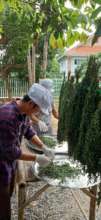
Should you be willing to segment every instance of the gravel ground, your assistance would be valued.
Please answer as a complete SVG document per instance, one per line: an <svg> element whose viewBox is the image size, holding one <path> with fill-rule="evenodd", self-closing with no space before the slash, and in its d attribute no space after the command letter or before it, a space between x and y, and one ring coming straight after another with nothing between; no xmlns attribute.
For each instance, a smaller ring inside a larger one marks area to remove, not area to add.
<svg viewBox="0 0 101 220"><path fill-rule="evenodd" d="M72 193L71 189L69 189L65 188L65 189L57 187L49 187L40 197L40 199L34 202L30 203L28 207L25 209L24 214L24 220L26 219L27 220L83 220L87 219L82 212L75 199ZM83 208L85 213L88 218L89 214L89 200L87 196L82 192L79 190L73 190L73 192L79 200L80 202L81 207ZM42 187L45 183L40 181L41 182L37 182L31 183L30 184L27 188L27 198L31 197L36 191ZM16 220L18 219L17 206L17 196L14 192L14 194L12 198L12 220ZM101 213L101 206L98 211L97 209L97 215L96 220L101 220L101 216L100 211Z"/></svg>
<svg viewBox="0 0 101 220"><path fill-rule="evenodd" d="M30 205L25 208L24 215L24 220L73 220L85 220L89 219L89 205L90 200L82 191L78 189L74 190L66 188L54 187L49 187L46 191L42 193L38 200L29 204ZM31 197L37 191L42 187L46 184L45 183L41 181L37 182L34 182L27 185L26 187L27 199ZM18 219L18 215L17 210L18 210L17 203L17 194L14 193L12 199L12 220L16 220ZM97 207L97 213L96 220L101 220L101 205L98 209ZM79 200L79 206L78 204L74 196L76 196L77 200ZM81 209L83 209L85 213L83 213Z"/></svg>
<svg viewBox="0 0 101 220"><path fill-rule="evenodd" d="M70 189L65 189L57 187L50 187L41 195L39 200L35 202L32 202L25 210L25 219L28 220L72 220L85 220L83 214L77 204L74 198ZM36 183L30 183L30 184L27 188L27 198L31 196L39 189L45 184L42 182L38 182ZM12 198L12 220L17 220L17 196L14 194ZM88 206L87 208L88 201L85 201L84 197L82 197L83 201L82 199L83 208L84 206L87 214L88 212ZM77 191L72 191L76 194L77 194ZM81 196L83 196L83 193L80 193Z"/></svg>

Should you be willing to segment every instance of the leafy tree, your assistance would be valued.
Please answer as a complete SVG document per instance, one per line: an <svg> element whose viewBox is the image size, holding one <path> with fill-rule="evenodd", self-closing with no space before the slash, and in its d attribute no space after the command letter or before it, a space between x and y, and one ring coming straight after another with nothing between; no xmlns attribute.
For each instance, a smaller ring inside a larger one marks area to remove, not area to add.
<svg viewBox="0 0 101 220"><path fill-rule="evenodd" d="M40 0L28 0L30 1L22 0L0 0L0 28L1 36L0 40L1 48L6 51L2 64L0 73L7 76L11 72L12 68L23 68L23 64L26 64L26 57L29 49L32 45L37 46L39 42L39 38L48 34L49 38L50 45L54 48L62 48L68 44L68 45L72 44L75 40L85 40L86 35L84 30L90 31L91 24L94 23L95 16L94 12L96 11L96 15L99 15L100 9L99 11L100 6L98 5L97 11L94 7L98 1L90 1L90 5L86 5L88 1L86 0L75 1L71 1L71 3L74 7L70 8L66 6L66 1L60 1L62 0L56 1L44 0L38 1ZM77 31L79 27L83 29L82 33ZM84 10L79 9L85 4Z"/></svg>
<svg viewBox="0 0 101 220"><path fill-rule="evenodd" d="M39 80L37 79L44 77L42 76L45 75L47 77L57 77L55 76L59 75L59 67L56 57L57 52L58 54L58 49L54 49L49 46L49 43L48 46L48 53L47 57L48 55L47 60L48 58L47 67L45 71L43 69L42 67L43 65L43 51L44 39L44 35L40 37L38 41L38 43L36 47L36 58L37 56L36 61L36 80ZM44 71L44 73L43 75L43 71Z"/></svg>
<svg viewBox="0 0 101 220"><path fill-rule="evenodd" d="M60 72L59 64L55 56L52 60L49 60L49 63L47 68L46 77L55 78L53 77L57 78L60 77L58 78L62 77L62 74Z"/></svg>

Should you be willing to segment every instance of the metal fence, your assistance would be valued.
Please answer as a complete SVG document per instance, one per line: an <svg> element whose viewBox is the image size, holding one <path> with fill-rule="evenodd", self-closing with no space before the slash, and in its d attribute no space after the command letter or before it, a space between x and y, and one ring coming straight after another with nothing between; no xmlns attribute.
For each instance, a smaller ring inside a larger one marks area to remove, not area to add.
<svg viewBox="0 0 101 220"><path fill-rule="evenodd" d="M58 79L60 78L54 78L53 81L53 86L54 90L53 94L54 98L56 104L58 104L59 100L59 98L61 87L63 80L62 78Z"/></svg>
<svg viewBox="0 0 101 220"><path fill-rule="evenodd" d="M16 79L11 79L13 78L9 79L9 82L11 94L12 97L21 97L25 94L26 94L29 88L29 84L28 81L24 80ZM58 103L60 91L62 83L62 79L58 78L54 78L53 81L53 86L54 90L53 94L55 102ZM5 80L0 79L0 98L8 98L8 93L6 84Z"/></svg>
<svg viewBox="0 0 101 220"><path fill-rule="evenodd" d="M9 79L9 83L10 91L12 97L21 97L25 94L27 93L29 86L29 85L28 81L24 80L14 79ZM0 98L8 98L8 92L6 82L5 80L0 79Z"/></svg>

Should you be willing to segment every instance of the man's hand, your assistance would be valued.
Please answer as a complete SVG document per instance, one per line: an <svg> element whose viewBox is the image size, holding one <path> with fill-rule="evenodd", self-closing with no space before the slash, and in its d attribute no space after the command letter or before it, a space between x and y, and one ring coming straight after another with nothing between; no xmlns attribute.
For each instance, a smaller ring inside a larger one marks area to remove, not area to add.
<svg viewBox="0 0 101 220"><path fill-rule="evenodd" d="M55 151L51 149L44 145L42 149L43 149L44 154L49 157L49 158L53 160L55 156L54 152Z"/></svg>
<svg viewBox="0 0 101 220"><path fill-rule="evenodd" d="M36 155L36 160L35 161L39 163L40 166L44 167L48 165L50 162L51 164L51 159L50 158L43 155Z"/></svg>
<svg viewBox="0 0 101 220"><path fill-rule="evenodd" d="M38 123L38 124L40 131L45 132L49 131L48 130L48 127L47 126L43 121L39 120Z"/></svg>

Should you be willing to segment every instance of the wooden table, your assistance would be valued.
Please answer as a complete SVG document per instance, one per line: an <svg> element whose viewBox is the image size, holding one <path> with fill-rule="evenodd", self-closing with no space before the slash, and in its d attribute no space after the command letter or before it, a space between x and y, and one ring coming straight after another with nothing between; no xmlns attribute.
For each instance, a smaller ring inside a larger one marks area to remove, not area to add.
<svg viewBox="0 0 101 220"><path fill-rule="evenodd" d="M36 177L32 179L27 176L26 175L25 169L25 165L23 161L19 161L18 166L18 184L18 220L24 220L24 209L33 201L35 201L39 199L41 194L47 190L49 188L50 184L46 183L35 193L31 197L27 199L26 196L26 188L27 182L34 182L39 181ZM83 192L88 196L90 197L89 214L89 219L87 220L95 220L96 218L96 201L97 189L97 185L87 188L85 188L79 189Z"/></svg>

